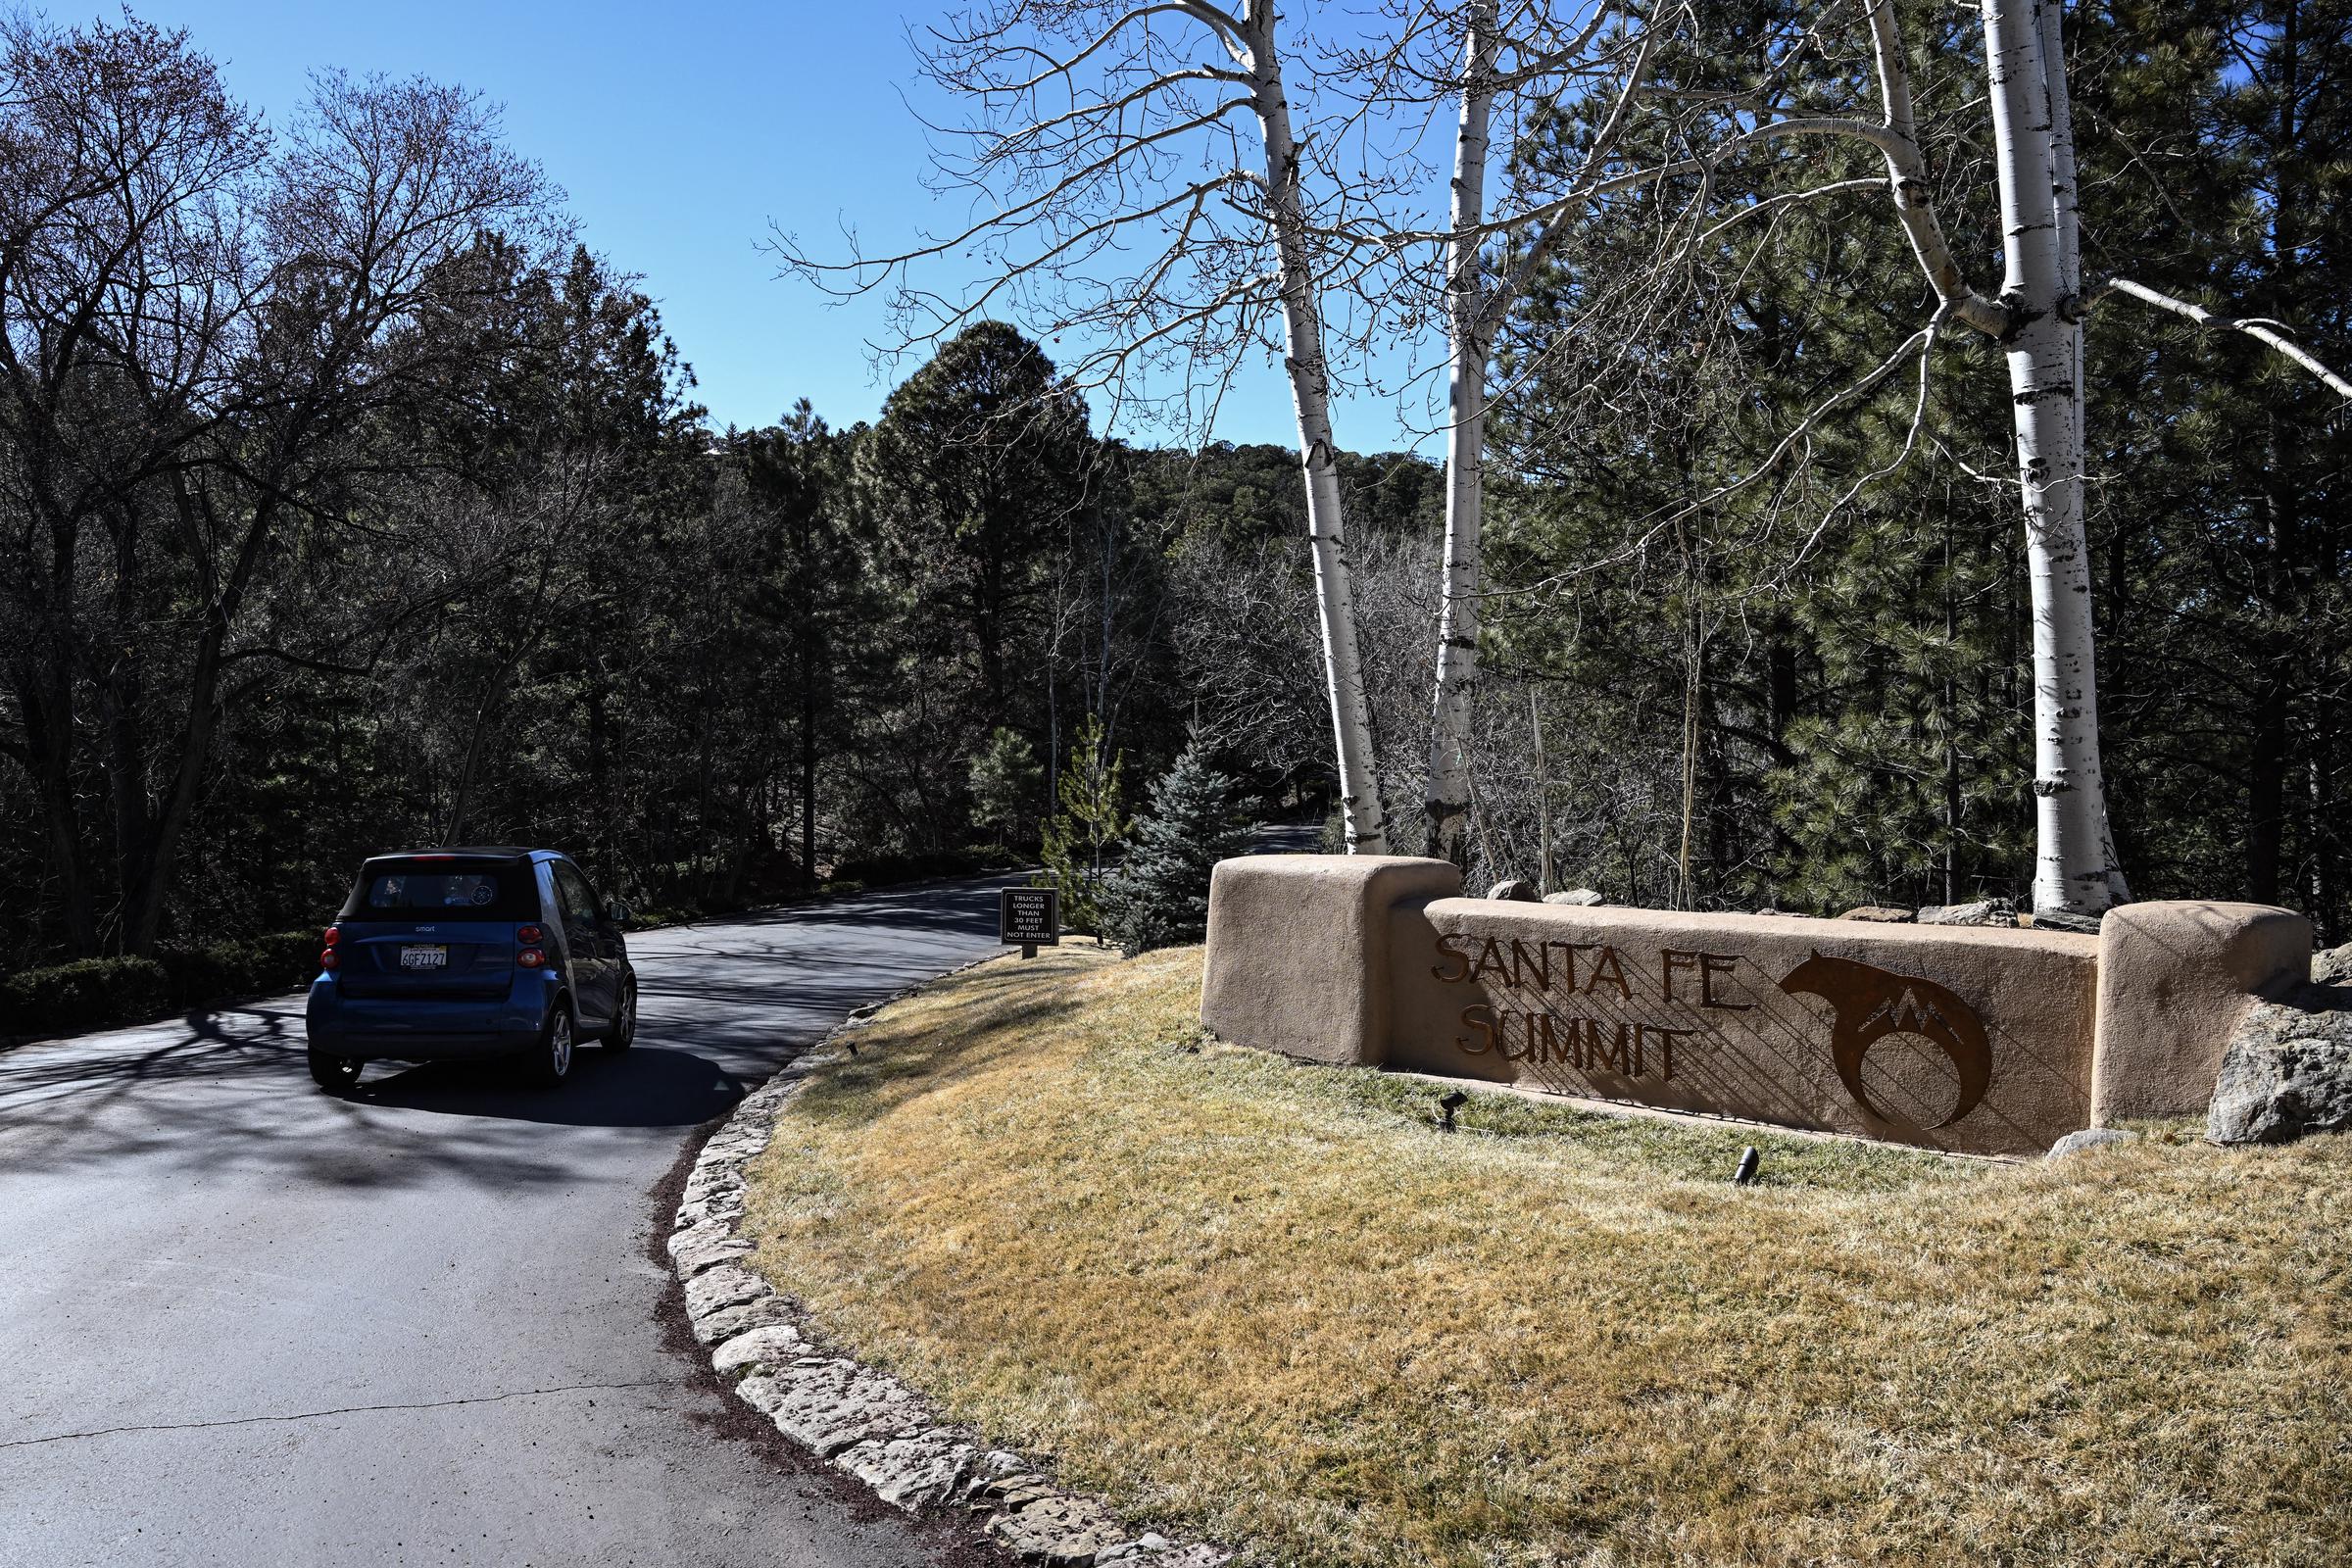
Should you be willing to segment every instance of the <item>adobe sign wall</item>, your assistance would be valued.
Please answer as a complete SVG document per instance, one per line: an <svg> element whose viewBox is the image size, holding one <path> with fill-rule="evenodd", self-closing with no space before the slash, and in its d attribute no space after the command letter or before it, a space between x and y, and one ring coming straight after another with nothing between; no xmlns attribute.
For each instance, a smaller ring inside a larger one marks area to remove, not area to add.
<svg viewBox="0 0 2352 1568"><path fill-rule="evenodd" d="M2291 912L2245 905L2138 905L2110 915L2100 935L1507 903L1459 897L1459 875L1446 862L1397 858L1266 856L1220 863L1212 887L1202 1021L1218 1037L1335 1064L1387 1066L1982 1153L2037 1153L2067 1132L2118 1117L2201 1114L2229 1034L2253 999L2306 975L2309 926Z"/></svg>

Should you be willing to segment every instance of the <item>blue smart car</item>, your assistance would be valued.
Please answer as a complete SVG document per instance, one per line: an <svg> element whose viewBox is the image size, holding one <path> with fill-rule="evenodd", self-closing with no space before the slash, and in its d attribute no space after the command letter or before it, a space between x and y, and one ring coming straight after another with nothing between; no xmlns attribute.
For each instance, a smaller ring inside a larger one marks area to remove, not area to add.
<svg viewBox="0 0 2352 1568"><path fill-rule="evenodd" d="M368 1059L428 1060L508 1056L519 1060L532 1080L551 1087L568 1075L577 1039L598 1038L608 1050L626 1051L634 1038L637 986L621 931L629 910L601 901L580 869L562 853L516 848L452 848L373 858L365 863L335 923L324 932L319 973L311 986L306 1013L310 1071L322 1089L349 1090Z"/></svg>

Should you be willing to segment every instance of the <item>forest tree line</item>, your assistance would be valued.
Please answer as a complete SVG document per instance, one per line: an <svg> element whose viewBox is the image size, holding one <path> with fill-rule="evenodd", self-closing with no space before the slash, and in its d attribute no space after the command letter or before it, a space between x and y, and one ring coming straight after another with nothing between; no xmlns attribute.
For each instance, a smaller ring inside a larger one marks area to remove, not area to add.
<svg viewBox="0 0 2352 1568"><path fill-rule="evenodd" d="M1336 785L1298 453L1279 446L1139 447L1099 430L1084 390L1015 327L984 320L942 342L870 423L835 429L805 404L762 430L712 430L643 282L580 245L542 178L476 99L432 84L323 76L306 113L274 132L234 99L195 40L130 22L10 24L0 117L0 488L8 514L0 558L0 966L197 945L316 922L364 854L438 840L566 847L642 908L706 909L1032 852L1074 765L1122 757L1132 796L1197 733L1261 815L1324 816ZM1487 432L1488 567L1464 852L1474 883L1515 874L1639 904L1803 909L2021 896L2034 874L2029 595L1998 344L1950 341L1933 377L1886 376L1808 432L1801 463L1692 508L1767 459L1808 409L1896 353L1921 314L1903 232L1855 196L1787 202L1682 254L1678 270L1591 331L1607 279L1653 275L1666 184L1559 234L1495 333L1500 391ZM2304 908L2337 941L2346 925L2347 435L2338 398L2254 343L2103 306L2089 336L2086 503L2112 827L2135 896L2246 897ZM2288 322L2321 359L2347 359L2347 18L2340 3L2079 8L2070 37L2085 227L2176 293ZM1372 749L1393 849L1423 847L1446 496L1440 464L1340 456ZM1785 42L1805 7L1708 2L1700 25L1647 68L1685 100L1766 78L1796 101L1866 54L1863 16L1838 13L1794 72ZM1909 7L1919 117L1956 254L1997 251L1971 37L1949 14ZM1599 111L1564 111L1516 137L1514 169L1581 158ZM1835 149L1811 172L1871 174L1871 152Z"/></svg>

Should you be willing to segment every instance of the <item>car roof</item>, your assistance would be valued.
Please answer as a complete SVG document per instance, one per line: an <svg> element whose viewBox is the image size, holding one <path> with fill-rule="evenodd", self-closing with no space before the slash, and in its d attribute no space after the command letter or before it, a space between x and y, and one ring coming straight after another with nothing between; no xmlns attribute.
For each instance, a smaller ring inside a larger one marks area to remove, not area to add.
<svg viewBox="0 0 2352 1568"><path fill-rule="evenodd" d="M564 858L557 852L511 846L429 846L369 857L369 860L440 856L484 858L515 858L527 857Z"/></svg>

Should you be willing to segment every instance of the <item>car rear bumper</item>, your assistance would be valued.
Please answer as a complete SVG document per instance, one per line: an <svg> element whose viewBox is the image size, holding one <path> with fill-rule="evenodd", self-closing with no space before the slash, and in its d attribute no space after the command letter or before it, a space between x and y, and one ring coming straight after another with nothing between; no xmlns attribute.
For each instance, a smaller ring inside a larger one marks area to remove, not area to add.
<svg viewBox="0 0 2352 1568"><path fill-rule="evenodd" d="M333 1054L372 1059L416 1060L475 1059L514 1054L533 1048L542 1037L548 1010L558 993L553 977L524 973L503 999L486 1000L361 999L342 996L331 977L321 976L312 984L306 1016L309 1049Z"/></svg>
<svg viewBox="0 0 2352 1568"><path fill-rule="evenodd" d="M536 1045L537 1031L483 1033L378 1032L367 1033L310 1030L309 1048L325 1054L373 1060L387 1059L416 1061L485 1059L516 1054Z"/></svg>

